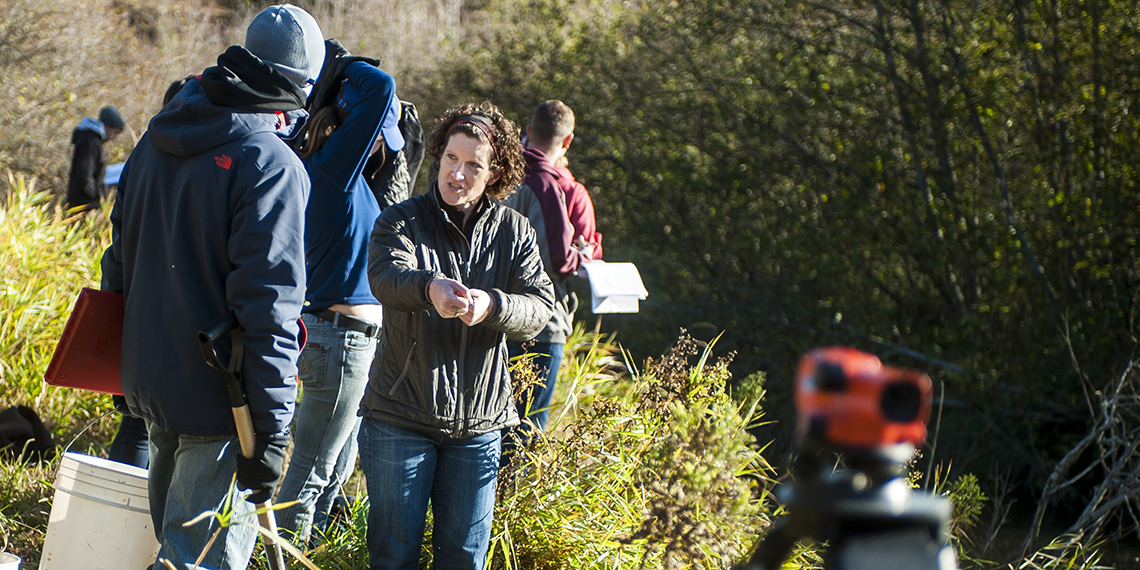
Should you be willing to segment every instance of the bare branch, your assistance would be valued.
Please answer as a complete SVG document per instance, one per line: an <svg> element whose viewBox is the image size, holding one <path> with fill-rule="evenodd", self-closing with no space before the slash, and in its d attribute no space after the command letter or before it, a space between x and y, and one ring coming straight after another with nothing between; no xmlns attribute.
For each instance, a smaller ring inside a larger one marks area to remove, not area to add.
<svg viewBox="0 0 1140 570"><path fill-rule="evenodd" d="M1136 458L1140 445L1140 404L1133 380L1137 362L1133 361L1118 378L1103 389L1091 393L1090 410L1095 412L1093 427L1058 463L1044 486L1032 524L1023 543L1021 558L1025 556L1039 536L1046 510L1054 497L1063 490L1073 488L1078 481L1094 473L1101 478L1096 489L1088 499L1082 512L1065 534L1089 539L1099 535L1111 517L1127 516L1137 521L1131 504L1140 501L1140 459ZM1084 464L1079 463L1090 449L1096 455Z"/></svg>

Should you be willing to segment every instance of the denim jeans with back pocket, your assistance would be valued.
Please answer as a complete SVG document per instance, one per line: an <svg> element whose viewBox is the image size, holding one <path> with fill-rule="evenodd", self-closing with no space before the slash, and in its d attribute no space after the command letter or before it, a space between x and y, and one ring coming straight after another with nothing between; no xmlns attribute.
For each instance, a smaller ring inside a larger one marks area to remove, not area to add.
<svg viewBox="0 0 1140 570"><path fill-rule="evenodd" d="M357 412L367 384L369 370L375 351L376 339L358 331L335 327L329 321L320 321L313 315L307 314L302 317L308 332L307 344L302 352L299 370L302 392L294 422L294 445L288 468L277 496L276 503L298 502L275 513L279 528L295 533L299 543L310 539L312 527L326 531L330 511L341 486L352 473L357 453L357 433L360 423Z"/></svg>

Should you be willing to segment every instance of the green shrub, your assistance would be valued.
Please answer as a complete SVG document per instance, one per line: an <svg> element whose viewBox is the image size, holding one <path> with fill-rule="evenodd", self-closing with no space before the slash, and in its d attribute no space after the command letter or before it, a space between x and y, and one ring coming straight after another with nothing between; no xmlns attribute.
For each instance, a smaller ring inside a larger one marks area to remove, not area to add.
<svg viewBox="0 0 1140 570"><path fill-rule="evenodd" d="M558 382L571 387L558 401L577 406L578 414L551 414L563 421L551 423L552 432L540 438L500 476L500 503L496 511L493 568L578 568L592 566L666 568L721 568L738 559L767 524L767 504L762 500L771 484L771 469L761 457L747 428L761 416L756 401L737 404L725 393L728 357L709 364L710 346L693 365L688 360L696 354L696 344L686 335L662 359L647 361L644 371L628 377L574 378L575 365ZM600 354L613 351L613 346L591 342L585 359L597 361Z"/></svg>
<svg viewBox="0 0 1140 570"><path fill-rule="evenodd" d="M1134 354L1133 314L1140 203L1133 157L1140 146L1134 95L1140 87L1136 58L1138 5L1097 0L1090 4L897 2L675 1L621 3L592 0L490 0L483 21L426 92L427 99L490 98L525 125L537 101L557 96L577 111L576 137L568 155L573 172L592 192L608 259L636 262L650 292L638 315L614 317L610 325L638 332L623 341L639 359L671 341L676 330L704 321L725 332L719 346L739 352L733 368L738 378L762 368L775 378L791 378L798 355L820 344L846 344L889 355L892 363L921 367L946 382L941 451L954 457L956 467L988 475L995 461L1016 470L1021 480L1038 483L1088 426L1083 386L1119 375ZM769 394L783 452L790 442L791 383L773 383ZM1025 505L1039 489L1025 484Z"/></svg>

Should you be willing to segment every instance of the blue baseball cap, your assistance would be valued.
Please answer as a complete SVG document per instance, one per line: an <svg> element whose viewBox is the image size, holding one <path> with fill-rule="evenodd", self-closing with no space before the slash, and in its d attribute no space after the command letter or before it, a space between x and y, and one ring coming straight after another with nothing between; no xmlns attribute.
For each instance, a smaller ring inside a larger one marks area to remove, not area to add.
<svg viewBox="0 0 1140 570"><path fill-rule="evenodd" d="M402 109L401 102L394 92L388 103L388 109L381 126L381 133L384 139L386 147L392 152L399 152L405 147L405 141L399 128L399 122L401 118ZM336 101L338 106L347 113L351 113L353 105L352 101L359 101L358 91L350 82L344 81L342 90L338 93Z"/></svg>
<svg viewBox="0 0 1140 570"><path fill-rule="evenodd" d="M384 138L386 146L393 152L399 152L405 147L405 141L399 128L399 122L401 118L402 107L399 99L394 92L389 103L389 107L381 128L381 132Z"/></svg>

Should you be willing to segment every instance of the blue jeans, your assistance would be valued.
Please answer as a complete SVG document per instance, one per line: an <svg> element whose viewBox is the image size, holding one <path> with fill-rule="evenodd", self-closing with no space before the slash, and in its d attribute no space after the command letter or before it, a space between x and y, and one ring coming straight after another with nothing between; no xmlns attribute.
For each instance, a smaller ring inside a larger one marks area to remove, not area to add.
<svg viewBox="0 0 1140 570"><path fill-rule="evenodd" d="M295 416L294 445L289 465L277 496L277 502L299 501L293 505L275 513L280 528L295 533L299 543L308 542L313 527L322 531L327 530L330 512L341 485L346 482L354 467L357 453L356 443L360 420L357 414L368 380L368 372L375 352L376 340L360 332L337 327L306 313L303 317L308 333L308 339L300 359L299 376L303 389Z"/></svg>
<svg viewBox="0 0 1140 570"><path fill-rule="evenodd" d="M365 418L359 433L361 462L367 484L369 503L367 543L371 570L415 570L418 566L429 500L433 514L433 569L438 570L482 570L485 566L491 533L501 441L499 431L464 439L453 439L443 436L431 435L379 420Z"/></svg>
<svg viewBox="0 0 1140 570"><path fill-rule="evenodd" d="M108 451L108 457L112 460L146 469L149 461L149 446L147 425L145 420L127 413L122 413L121 423Z"/></svg>
<svg viewBox="0 0 1140 570"><path fill-rule="evenodd" d="M205 511L221 512L229 495L233 492L231 525L223 528L202 562L201 568L227 570L247 568L257 537L255 507L243 499L249 492L238 492L232 483L236 469L236 456L241 450L236 436L202 437L179 434L149 423L150 461L148 484L149 504L156 537L161 546L154 568L166 568L157 560L168 559L178 568L190 568L205 548L211 537L220 525L212 516L188 527L182 525Z"/></svg>

